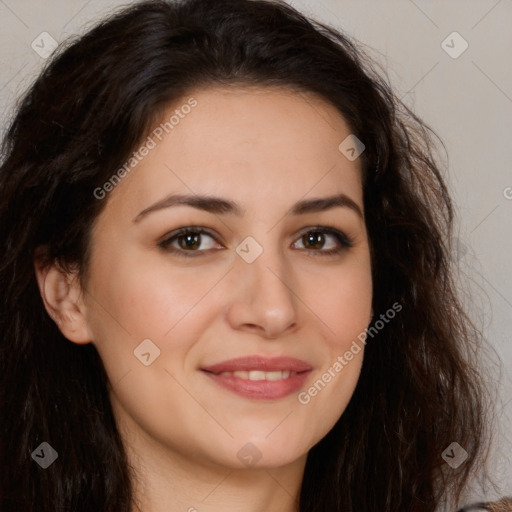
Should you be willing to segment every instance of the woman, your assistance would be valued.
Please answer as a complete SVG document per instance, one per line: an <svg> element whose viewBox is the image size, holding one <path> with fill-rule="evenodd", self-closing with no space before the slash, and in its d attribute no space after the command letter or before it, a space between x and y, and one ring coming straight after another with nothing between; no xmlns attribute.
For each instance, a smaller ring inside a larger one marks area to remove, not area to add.
<svg viewBox="0 0 512 512"><path fill-rule="evenodd" d="M455 510L471 474L480 467L486 447L485 390L472 356L480 338L457 299L449 256L452 205L441 174L431 156L429 130L398 101L361 51L335 30L311 22L283 3L241 0L190 0L178 3L159 1L138 3L97 26L55 56L23 100L6 136L1 171L0 227L2 300L1 419L2 426L0 500L2 510L145 511L414 511Z"/></svg>

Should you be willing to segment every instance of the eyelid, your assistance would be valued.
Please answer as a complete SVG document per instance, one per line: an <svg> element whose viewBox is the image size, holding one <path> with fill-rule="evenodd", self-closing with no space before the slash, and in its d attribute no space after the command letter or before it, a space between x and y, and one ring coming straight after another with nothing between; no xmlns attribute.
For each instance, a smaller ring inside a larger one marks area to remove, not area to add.
<svg viewBox="0 0 512 512"><path fill-rule="evenodd" d="M210 253L212 249L202 250L191 250L189 251L172 247L171 243L179 237L190 233L199 234L205 234L211 237L218 244L223 245L217 238L221 238L214 230L201 226L192 225L179 228L168 233L158 242L158 246L169 252L186 257L195 257ZM316 250L300 249L313 256L328 256L338 254L350 248L354 245L354 240L339 229L326 225L315 225L305 227L295 235L294 244L306 234L312 232L318 232L332 236L337 240L339 247L327 250Z"/></svg>
<svg viewBox="0 0 512 512"><path fill-rule="evenodd" d="M341 238L348 244L352 245L355 241L350 237L343 231L337 228L327 225L312 225L314 226L309 226L300 231L298 236L299 238L310 232L319 232L327 234L330 234L334 236L338 235Z"/></svg>
<svg viewBox="0 0 512 512"><path fill-rule="evenodd" d="M308 226L301 231L296 241L302 238L306 233L320 233L332 236L337 240L339 247L337 248L326 250L310 250L302 249L309 255L314 257L319 256L335 256L353 247L355 242L354 239L349 236L343 231L334 227L326 225L317 225L315 226Z"/></svg>
<svg viewBox="0 0 512 512"><path fill-rule="evenodd" d="M215 231L206 227L194 225L182 227L165 234L157 243L157 245L167 251L186 256L190 256L201 255L201 254L210 251L187 251L170 246L173 241L181 236L191 233L204 235L205 234L211 237L217 244L223 245L218 239L219 237Z"/></svg>
<svg viewBox="0 0 512 512"><path fill-rule="evenodd" d="M193 225L185 226L171 231L165 234L158 243L164 243L170 240L177 237L191 232L195 233L199 233L206 234L216 239L219 235L214 230L203 226Z"/></svg>

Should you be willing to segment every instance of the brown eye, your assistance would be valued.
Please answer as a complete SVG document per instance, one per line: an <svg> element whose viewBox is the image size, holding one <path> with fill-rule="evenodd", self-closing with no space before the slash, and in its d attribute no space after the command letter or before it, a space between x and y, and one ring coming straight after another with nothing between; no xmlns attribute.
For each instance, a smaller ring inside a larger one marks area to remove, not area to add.
<svg viewBox="0 0 512 512"><path fill-rule="evenodd" d="M188 228L182 228L170 234L161 242L158 245L162 248L170 252L185 256L195 256L214 248L217 243L213 235L208 232L203 228L186 227Z"/></svg>
<svg viewBox="0 0 512 512"><path fill-rule="evenodd" d="M201 234L197 233L189 233L191 234L181 235L176 238L181 249L197 249L201 242Z"/></svg>
<svg viewBox="0 0 512 512"><path fill-rule="evenodd" d="M325 241L325 237L323 233L316 231L314 232L310 232L302 236L302 240L305 246L308 246L315 249L321 249Z"/></svg>
<svg viewBox="0 0 512 512"><path fill-rule="evenodd" d="M318 255L332 255L337 254L353 246L352 240L342 232L336 229L319 226L319 227L310 228L300 236L300 240L303 247L297 247L300 249L311 249L307 252L314 253L318 253ZM297 241L294 245L298 243Z"/></svg>

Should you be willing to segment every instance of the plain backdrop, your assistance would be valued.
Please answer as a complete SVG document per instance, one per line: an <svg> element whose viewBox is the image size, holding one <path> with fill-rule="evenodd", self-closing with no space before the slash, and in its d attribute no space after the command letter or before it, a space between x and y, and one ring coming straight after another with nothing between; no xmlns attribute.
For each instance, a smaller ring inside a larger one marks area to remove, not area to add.
<svg viewBox="0 0 512 512"><path fill-rule="evenodd" d="M384 66L398 94L443 139L447 152L448 182L458 210L458 220L454 246L463 274L462 283L477 323L493 347L491 357L501 360L501 373L497 367L491 370L501 393L496 405L500 426L495 435L495 448L489 467L497 488L483 490L477 482L471 494L476 498L489 498L512 493L512 274L510 264L512 252L512 67L512 1L505 0L289 0L290 4L312 17L335 26L365 45L370 55ZM50 48L51 37L57 42L84 31L114 7L129 3L110 0L0 0L0 128L3 132L17 100L45 63L43 47Z"/></svg>

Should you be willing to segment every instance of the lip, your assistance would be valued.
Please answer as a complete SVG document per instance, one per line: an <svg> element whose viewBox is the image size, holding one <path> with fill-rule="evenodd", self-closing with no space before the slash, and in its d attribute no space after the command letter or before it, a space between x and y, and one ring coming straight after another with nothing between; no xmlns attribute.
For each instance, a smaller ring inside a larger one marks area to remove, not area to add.
<svg viewBox="0 0 512 512"><path fill-rule="evenodd" d="M228 360L209 366L200 368L203 370L214 373L255 370L264 371L279 371L277 370L300 372L307 371L312 369L311 365L301 360L294 358L281 356L281 357L271 357L257 356L246 356Z"/></svg>
<svg viewBox="0 0 512 512"><path fill-rule="evenodd" d="M312 370L312 366L301 360L289 357L277 357L269 358L261 356L247 356L224 361L210 366L200 368L204 373L218 385L244 398L270 400L282 398L300 390ZM239 371L261 371L265 372L280 371L295 372L287 378L278 380L251 380L232 375L220 375L225 372L237 372Z"/></svg>

